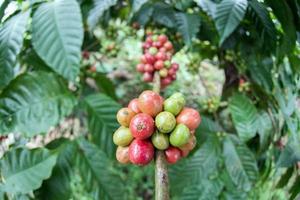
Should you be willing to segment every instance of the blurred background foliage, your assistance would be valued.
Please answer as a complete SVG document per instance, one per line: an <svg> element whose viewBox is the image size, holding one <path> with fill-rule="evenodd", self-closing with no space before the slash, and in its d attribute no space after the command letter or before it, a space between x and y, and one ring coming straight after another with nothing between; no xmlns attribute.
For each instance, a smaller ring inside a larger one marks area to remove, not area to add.
<svg viewBox="0 0 300 200"><path fill-rule="evenodd" d="M241 199L260 200L282 200L299 198L300 124L300 53L299 41L300 5L299 0L166 0L162 1L132 0L62 0L46 1L42 0L16 1L3 0L0 7L0 101L1 167L0 199L153 199L154 164L144 167L118 165L114 157L115 147L112 142L112 134L118 125L115 119L115 112L146 89L151 89L151 85L142 82L140 75L134 69L142 54L142 42L148 33L165 33L174 44L176 51L174 59L180 66L176 81L161 93L166 97L176 91L182 92L186 97L189 106L199 109L203 120L197 131L198 146L189 156L170 168L170 190L172 199L185 200Z"/></svg>

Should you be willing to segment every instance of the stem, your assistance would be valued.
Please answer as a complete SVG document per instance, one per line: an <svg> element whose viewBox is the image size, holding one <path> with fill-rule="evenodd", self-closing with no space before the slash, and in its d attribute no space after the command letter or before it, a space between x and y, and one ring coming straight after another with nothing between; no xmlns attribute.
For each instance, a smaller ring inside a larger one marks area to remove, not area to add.
<svg viewBox="0 0 300 200"><path fill-rule="evenodd" d="M155 200L169 200L169 184L168 171L166 159L164 153L164 151L157 150L156 152L155 163ZM153 91L157 92L158 94L160 91L160 77L158 72L155 72L154 76L154 80Z"/></svg>

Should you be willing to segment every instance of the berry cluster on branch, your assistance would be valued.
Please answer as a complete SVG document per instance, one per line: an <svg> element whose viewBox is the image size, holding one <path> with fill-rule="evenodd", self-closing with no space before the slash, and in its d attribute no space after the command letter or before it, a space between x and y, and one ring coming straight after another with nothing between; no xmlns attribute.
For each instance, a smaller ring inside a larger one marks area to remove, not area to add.
<svg viewBox="0 0 300 200"><path fill-rule="evenodd" d="M196 144L195 129L199 126L201 119L200 115L196 109L185 107L185 97L180 93L175 93L165 100L160 95L153 91L146 90L137 98L130 101L128 107L120 109L117 114L117 119L121 127L117 129L113 136L113 141L118 147L116 153L116 159L122 164L130 163L138 165L146 165L152 161L154 156L155 150L163 150L165 154L167 162L171 164L176 163L180 158L188 155L190 151L194 148Z"/></svg>
<svg viewBox="0 0 300 200"><path fill-rule="evenodd" d="M144 53L141 58L139 64L137 64L136 69L138 72L143 73L143 80L146 82L152 82L154 75L155 71L159 72L161 79L161 83L162 89L173 82L172 81L176 80L176 73L179 68L178 64L174 62L172 64L172 57L174 52L173 45L168 39L167 35L161 34L159 35L148 35L143 45L143 49Z"/></svg>

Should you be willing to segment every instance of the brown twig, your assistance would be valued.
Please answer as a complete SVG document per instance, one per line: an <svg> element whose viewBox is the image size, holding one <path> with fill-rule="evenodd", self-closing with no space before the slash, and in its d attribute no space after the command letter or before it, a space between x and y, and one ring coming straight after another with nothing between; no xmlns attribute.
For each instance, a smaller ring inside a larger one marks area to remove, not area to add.
<svg viewBox="0 0 300 200"><path fill-rule="evenodd" d="M169 200L169 184L168 171L166 159L163 151L156 150L155 165L155 200ZM154 80L153 91L157 92L158 94L160 91L160 77L158 72L155 72L154 76Z"/></svg>

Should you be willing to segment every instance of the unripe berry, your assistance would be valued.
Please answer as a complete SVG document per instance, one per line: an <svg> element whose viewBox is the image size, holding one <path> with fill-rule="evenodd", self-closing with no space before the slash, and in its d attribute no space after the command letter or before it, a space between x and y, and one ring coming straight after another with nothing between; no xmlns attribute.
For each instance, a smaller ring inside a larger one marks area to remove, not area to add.
<svg viewBox="0 0 300 200"><path fill-rule="evenodd" d="M119 162L123 164L127 164L130 163L129 156L129 147L125 147L119 146L118 147L116 151L116 158L118 161Z"/></svg>
<svg viewBox="0 0 300 200"><path fill-rule="evenodd" d="M135 112L128 108L121 108L117 113L117 121L118 121L120 125L127 127L129 126L131 119L135 116Z"/></svg>
<svg viewBox="0 0 300 200"><path fill-rule="evenodd" d="M178 124L175 128L170 135L170 142L173 146L178 147L179 147L187 143L189 139L190 133L190 132L187 126L183 124Z"/></svg>
<svg viewBox="0 0 300 200"><path fill-rule="evenodd" d="M155 55L157 52L158 51L157 48L153 47L152 46L149 50L149 52L151 55Z"/></svg>
<svg viewBox="0 0 300 200"><path fill-rule="evenodd" d="M133 139L132 133L130 132L129 128L128 128L121 126L121 127L117 129L113 136L113 140L114 144L118 145L119 146L128 146L131 142Z"/></svg>
<svg viewBox="0 0 300 200"><path fill-rule="evenodd" d="M154 146L156 148L160 150L164 150L168 148L169 146L169 140L168 135L162 133L156 132L152 135L151 139L152 143Z"/></svg>
<svg viewBox="0 0 300 200"><path fill-rule="evenodd" d="M155 119L155 124L158 130L163 133L167 133L171 132L174 128L176 124L176 120L173 114L169 112L165 111L158 114Z"/></svg>
<svg viewBox="0 0 300 200"><path fill-rule="evenodd" d="M168 76L168 70L165 68L164 68L159 71L160 77L164 78Z"/></svg>

